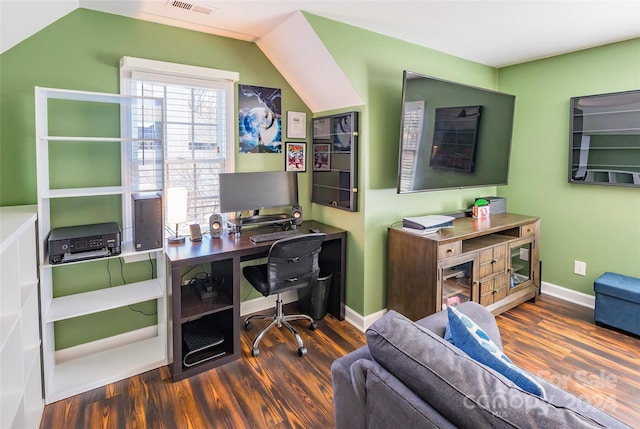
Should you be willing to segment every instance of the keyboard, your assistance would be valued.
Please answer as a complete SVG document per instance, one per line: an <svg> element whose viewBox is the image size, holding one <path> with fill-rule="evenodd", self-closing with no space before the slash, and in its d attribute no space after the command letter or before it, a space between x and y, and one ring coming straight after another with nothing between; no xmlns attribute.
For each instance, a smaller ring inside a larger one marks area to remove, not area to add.
<svg viewBox="0 0 640 429"><path fill-rule="evenodd" d="M303 232L295 229L289 230L277 231L269 233L257 234L250 237L250 240L254 243L259 243L264 242L273 241L294 236L301 235Z"/></svg>

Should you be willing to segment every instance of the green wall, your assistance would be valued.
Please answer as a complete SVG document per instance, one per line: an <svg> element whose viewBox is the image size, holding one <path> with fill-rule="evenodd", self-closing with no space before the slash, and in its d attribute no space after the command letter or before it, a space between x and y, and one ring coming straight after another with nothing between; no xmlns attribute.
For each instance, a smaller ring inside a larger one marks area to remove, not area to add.
<svg viewBox="0 0 640 429"><path fill-rule="evenodd" d="M348 253L347 305L361 315L369 315L386 307L386 228L406 216L453 211L465 208L478 196L499 194L508 197L508 210L542 217L541 255L543 262L543 281L591 294L593 279L606 269L640 277L640 192L636 189L567 184L568 124L568 97L640 88L640 40L629 41L496 70L489 67L316 16L305 16L365 102L365 106L345 106L344 110L360 111L359 212L351 213L309 203L310 173L301 173L300 197L306 216L349 230ZM255 44L79 9L0 55L0 205L29 204L36 203L33 85L118 93L118 60L124 55L238 71L242 83L283 88L283 110L310 111ZM405 69L454 81L508 92L517 95L510 182L508 186L397 195L396 184L401 101L402 73ZM238 171L281 170L285 162L282 155L235 154ZM587 263L587 277L572 275L574 258ZM67 343L84 342L82 329L77 329ZM126 320L126 331L144 322ZM243 286L242 297L250 290Z"/></svg>
<svg viewBox="0 0 640 429"><path fill-rule="evenodd" d="M570 97L640 89L640 39L622 42L505 68L499 70L499 89L517 95L517 106L510 180L510 185L499 189L499 195L507 197L509 211L532 214L541 217L541 252L543 281L588 294L593 294L593 281L606 270L640 278L640 189L598 185L568 184L569 127L569 101ZM587 262L587 276L573 274L573 260Z"/></svg>
<svg viewBox="0 0 640 429"><path fill-rule="evenodd" d="M282 112L290 110L311 113L307 107L255 44L83 9L78 9L0 55L0 206L36 204L36 183L34 86L115 93L119 93L119 60L123 55L235 71L240 73L240 83L282 88ZM56 324L56 349L62 348L154 324L154 318L126 308L122 308L89 316L67 320ZM59 208L54 225L100 222L119 218L121 198L94 197L93 211L77 205L77 199L55 200L51 205ZM56 282L55 295L64 295L66 289L93 289L107 286L106 264L95 262L89 265L56 268L54 275L64 281ZM96 159L105 163L104 168L116 169L109 174L92 176L92 170L72 162L74 152L86 150L75 145L68 153L69 157L60 156L54 160L60 171L68 170L71 177L83 177L88 181L104 180L119 181L119 151L93 144L90 149ZM236 154L236 166L239 171L284 170L284 154ZM304 210L310 211L310 173L300 173L300 198ZM129 282L149 273L148 263L125 265L124 274ZM111 119L105 128L118 130L119 114L103 115ZM114 277L113 284L121 284L119 265L113 262L110 269ZM154 303L142 303L135 308L149 314L154 312ZM59 175L51 179L60 184L69 178ZM242 297L248 296L250 287L243 283ZM79 285L77 279L83 279Z"/></svg>
<svg viewBox="0 0 640 429"><path fill-rule="evenodd" d="M496 187L397 195L396 187L401 104L402 74L405 69L458 82L495 89L497 84L497 73L495 69L365 30L312 15L306 15L312 26L366 104L361 112L359 142L360 187L359 212L345 216L333 216L329 209L320 211L314 207L313 216L350 231L347 305L362 315L372 314L386 307L386 247L387 227L407 216L455 211L468 207L476 196L495 195Z"/></svg>

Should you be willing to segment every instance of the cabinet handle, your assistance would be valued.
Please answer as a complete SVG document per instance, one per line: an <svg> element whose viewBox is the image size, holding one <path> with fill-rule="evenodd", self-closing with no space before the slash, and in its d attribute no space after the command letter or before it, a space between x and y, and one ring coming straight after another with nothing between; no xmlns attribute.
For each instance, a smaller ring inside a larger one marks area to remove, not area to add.
<svg viewBox="0 0 640 429"><path fill-rule="evenodd" d="M452 253L453 251L453 249L447 249L447 253Z"/></svg>

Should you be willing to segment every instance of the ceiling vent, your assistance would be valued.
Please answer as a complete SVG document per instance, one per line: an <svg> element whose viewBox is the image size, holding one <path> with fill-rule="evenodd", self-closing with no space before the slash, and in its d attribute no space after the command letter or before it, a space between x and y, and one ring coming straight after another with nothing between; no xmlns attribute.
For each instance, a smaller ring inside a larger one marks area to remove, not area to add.
<svg viewBox="0 0 640 429"><path fill-rule="evenodd" d="M210 14L212 11L212 9L195 5L191 3L177 0L170 0L168 3L169 6L186 10L204 14Z"/></svg>

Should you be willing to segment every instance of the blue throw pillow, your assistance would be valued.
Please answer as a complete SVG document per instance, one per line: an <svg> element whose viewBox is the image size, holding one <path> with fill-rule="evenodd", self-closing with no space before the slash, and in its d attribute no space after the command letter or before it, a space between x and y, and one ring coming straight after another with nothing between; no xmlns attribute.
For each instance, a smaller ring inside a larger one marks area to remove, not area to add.
<svg viewBox="0 0 640 429"><path fill-rule="evenodd" d="M463 351L473 359L491 368L500 373L512 381L519 387L524 390L545 399L546 395L543 387L510 360L475 322L452 306L448 307L449 329L454 345Z"/></svg>

